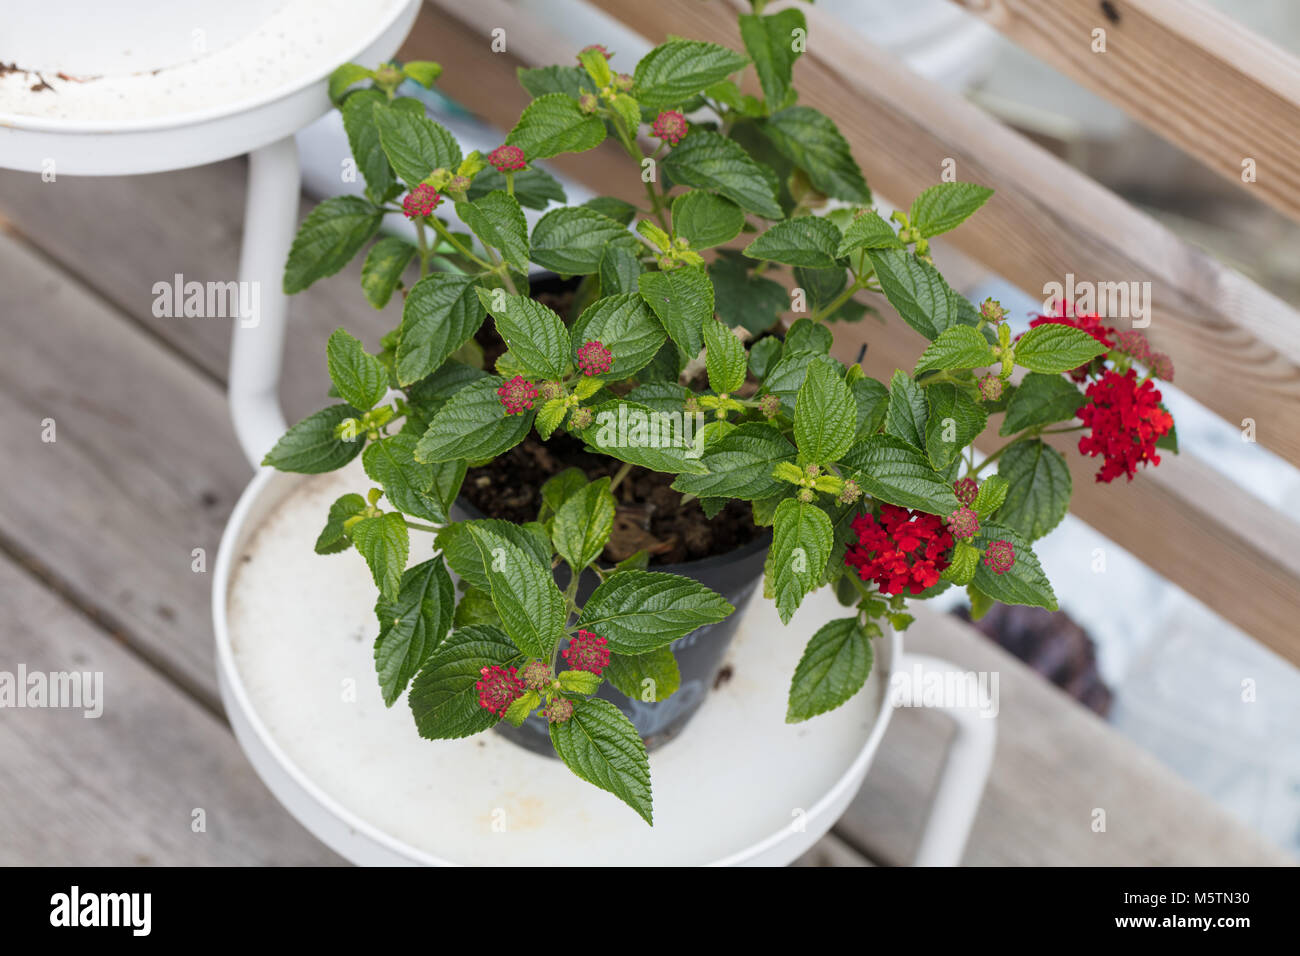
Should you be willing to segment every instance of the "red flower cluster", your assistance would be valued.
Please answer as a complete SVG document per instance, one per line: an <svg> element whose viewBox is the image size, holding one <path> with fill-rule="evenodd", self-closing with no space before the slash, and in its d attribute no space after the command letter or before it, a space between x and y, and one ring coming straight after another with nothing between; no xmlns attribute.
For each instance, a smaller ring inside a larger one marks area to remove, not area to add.
<svg viewBox="0 0 1300 956"><path fill-rule="evenodd" d="M592 376L607 373L612 366L612 351L600 342L592 339L577 349L578 365L585 375Z"/></svg>
<svg viewBox="0 0 1300 956"><path fill-rule="evenodd" d="M480 706L498 716L504 715L509 706L525 692L524 684L516 675L516 668L512 667L507 669L497 665L480 669L482 678L474 684L480 695L479 700Z"/></svg>
<svg viewBox="0 0 1300 956"><path fill-rule="evenodd" d="M499 172L517 171L522 170L526 167L526 160L524 152L520 147L512 145L503 145L488 153L487 161Z"/></svg>
<svg viewBox="0 0 1300 956"><path fill-rule="evenodd" d="M1138 384L1136 372L1130 368L1124 375L1108 370L1085 390L1090 403L1079 409L1078 416L1092 431L1080 439L1078 446L1080 453L1091 456L1104 455L1104 462L1096 477L1096 481L1109 483L1123 473L1131 481L1140 463L1157 464L1161 461L1154 444L1174 426L1172 416L1159 405L1161 394L1148 379Z"/></svg>
<svg viewBox="0 0 1300 956"><path fill-rule="evenodd" d="M408 219L414 219L429 216L442 200L441 195L431 186L427 184L420 184L405 196L402 203L403 212Z"/></svg>
<svg viewBox="0 0 1300 956"><path fill-rule="evenodd" d="M970 505L974 503L978 496L978 485L974 478L969 477L965 477L954 482L953 487L955 495L960 502L965 505Z"/></svg>
<svg viewBox="0 0 1300 956"><path fill-rule="evenodd" d="M672 146L676 146L686 134L688 129L688 124L682 113L672 110L660 112L652 124L652 134Z"/></svg>
<svg viewBox="0 0 1300 956"><path fill-rule="evenodd" d="M604 667L609 666L610 652L606 647L608 639L585 630L579 630L578 635L571 639L568 647L562 652L562 656L572 670L587 671L600 676Z"/></svg>
<svg viewBox="0 0 1300 956"><path fill-rule="evenodd" d="M513 414L533 409L534 401L538 396L538 391L535 385L519 375L517 375L498 388L497 393L508 414Z"/></svg>
<svg viewBox="0 0 1300 956"><path fill-rule="evenodd" d="M1001 575L1010 570L1015 565L1015 557L1014 548L1011 543L1005 540L997 540L990 543L985 551L984 563L996 574Z"/></svg>
<svg viewBox="0 0 1300 956"><path fill-rule="evenodd" d="M874 580L883 595L901 594L905 589L914 595L938 583L941 572L948 567L954 540L942 519L936 516L886 504L881 507L879 519L868 512L855 518L851 526L859 541L850 544L845 556L845 565L856 569L862 580Z"/></svg>

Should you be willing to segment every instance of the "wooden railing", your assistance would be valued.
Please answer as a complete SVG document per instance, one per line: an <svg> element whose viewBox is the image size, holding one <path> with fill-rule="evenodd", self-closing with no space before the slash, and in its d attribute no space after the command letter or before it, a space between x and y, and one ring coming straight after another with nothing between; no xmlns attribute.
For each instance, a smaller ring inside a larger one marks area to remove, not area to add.
<svg viewBox="0 0 1300 956"><path fill-rule="evenodd" d="M875 193L901 206L938 180L945 161L955 162L958 178L992 186L997 194L976 216L950 235L956 249L1038 299L1048 281L1150 281L1153 312L1148 336L1176 362L1178 387L1235 425L1253 420L1258 441L1296 465L1300 456L1300 313L1190 245L1098 184L966 101L913 74L897 60L835 23L816 7L800 4L809 21L809 46L795 67L802 101L832 116L852 147ZM1116 0L1117 23L1083 0L967 0L963 4L1105 95L1227 176L1248 156L1257 160L1259 198L1297 217L1295 140L1300 114L1300 70L1294 60L1213 14L1174 0ZM1300 662L1300 525L1189 454L1170 456L1130 484L1094 485L1095 462L1069 454L1074 480L1073 512L1236 625L1293 661ZM430 0L440 13L438 26L419 24L407 47L446 66L440 87L464 105L502 128L511 127L528 98L514 79L515 66L567 61L572 55L524 5L497 0ZM736 21L737 0L592 0L600 8L654 43L671 33L741 47ZM865 342L867 373L886 379L895 367L910 368L925 345L917 334L892 315L885 328L868 323L836 330L841 357L852 361ZM609 150L565 159L558 167L603 193L637 200L640 179L626 175L626 158ZM509 53L483 55L492 28L505 25L511 38ZM1106 28L1108 52L1087 61L1092 27ZM1166 69L1159 82L1147 78L1155 63Z"/></svg>

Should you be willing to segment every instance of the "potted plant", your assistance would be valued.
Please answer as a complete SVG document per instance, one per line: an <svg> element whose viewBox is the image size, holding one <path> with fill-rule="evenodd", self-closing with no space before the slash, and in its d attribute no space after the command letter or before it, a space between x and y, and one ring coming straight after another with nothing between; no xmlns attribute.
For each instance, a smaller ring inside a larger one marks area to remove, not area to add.
<svg viewBox="0 0 1300 956"><path fill-rule="evenodd" d="M929 241L972 215L992 193L975 183L941 182L886 219L874 211L867 183L831 119L798 101L791 81L803 14L741 15L746 55L708 42L670 39L622 74L601 46L580 51L577 64L519 71L532 100L498 150L465 155L453 136L397 91L404 79L433 83L436 65L342 66L331 82L366 194L324 200L302 224L285 269L290 294L336 272L367 245L362 290L377 309L401 291L402 321L371 351L341 328L328 340L327 364L338 400L290 428L264 461L277 469L318 474L360 457L373 485L336 500L315 548L324 554L357 548L378 585L375 661L380 693L390 707L406 692L418 733L434 739L532 723L577 776L613 793L652 823L651 785L645 743L677 731L699 699L653 728L687 678L707 687L720 663L735 610L759 582L786 622L811 590L831 586L847 611L811 635L790 687L786 719L804 721L842 705L862 687L871 669L873 637L908 626L907 602L964 586L977 617L995 601L1056 608L1055 596L1030 545L1068 510L1071 480L1063 458L1041 436L1079 429L1079 451L1104 458L1098 481L1132 474L1173 444L1173 423L1151 379L1172 377L1170 363L1133 330L1116 330L1063 304L1014 341L998 302L974 306L949 287L929 259ZM882 383L829 356L835 325L863 318L869 293L882 294L930 343L913 367ZM573 206L537 161L592 148L614 139L645 188L641 206L608 196ZM978 461L971 445L999 412L1002 447ZM435 534L438 555L407 568L410 534ZM413 221L417 242L377 234L388 215ZM736 78L753 65L763 96L743 94ZM548 209L529 230L523 208ZM772 275L792 269L792 293ZM443 220L450 206L468 232Z"/></svg>

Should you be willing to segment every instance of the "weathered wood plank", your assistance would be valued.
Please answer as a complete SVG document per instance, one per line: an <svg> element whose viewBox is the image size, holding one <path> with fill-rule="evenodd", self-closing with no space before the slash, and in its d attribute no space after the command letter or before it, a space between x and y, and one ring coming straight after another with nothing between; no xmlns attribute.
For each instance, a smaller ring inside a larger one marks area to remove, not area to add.
<svg viewBox="0 0 1300 956"><path fill-rule="evenodd" d="M15 675L21 663L29 673L86 672L102 674L102 715L86 718L83 709L3 709L0 720L0 865L335 865L344 862L300 826L266 791L223 723L5 557L0 557L0 594L4 595L5 615L0 652L0 670Z"/></svg>
<svg viewBox="0 0 1300 956"><path fill-rule="evenodd" d="M996 758L964 859L966 865L1278 865L1296 862L1226 814L1162 764L998 647L958 620L921 608L907 635L907 650L939 656L967 670L999 675ZM899 864L912 860L951 724L939 712L902 708L895 713L864 786L834 831L880 863ZM1106 832L1093 832L1095 809L1105 810Z"/></svg>
<svg viewBox="0 0 1300 956"><path fill-rule="evenodd" d="M953 0L1047 63L1114 103L1135 119L1206 164L1211 170L1292 218L1300 221L1300 170L1294 159L1300 144L1300 61L1222 12L1200 3L1183 0L1129 0L1111 5L1112 16L1093 0ZM1255 162L1257 179L1243 181L1243 160ZM1093 49L1095 30L1104 30L1104 51Z"/></svg>

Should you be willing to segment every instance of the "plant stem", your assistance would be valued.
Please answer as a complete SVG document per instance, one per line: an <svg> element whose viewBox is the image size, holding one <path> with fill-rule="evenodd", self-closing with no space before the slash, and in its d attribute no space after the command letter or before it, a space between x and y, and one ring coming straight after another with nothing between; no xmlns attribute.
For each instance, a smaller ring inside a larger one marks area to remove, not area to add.
<svg viewBox="0 0 1300 956"><path fill-rule="evenodd" d="M856 279L838 296L824 307L811 314L810 318L815 322L820 322L844 305L861 287Z"/></svg>
<svg viewBox="0 0 1300 956"><path fill-rule="evenodd" d="M417 219L416 222L418 249L420 261L420 277L424 278L427 273L430 254L428 246L424 223Z"/></svg>
<svg viewBox="0 0 1300 956"><path fill-rule="evenodd" d="M460 254L486 269L496 271L491 263L474 254L452 235L438 219L430 217L429 222L440 236L446 241Z"/></svg>
<svg viewBox="0 0 1300 956"><path fill-rule="evenodd" d="M441 529L435 526L413 521L408 519L404 522L408 528L434 533L438 533Z"/></svg>
<svg viewBox="0 0 1300 956"><path fill-rule="evenodd" d="M611 493L626 477L633 466L631 462L624 462L611 480L610 489Z"/></svg>

